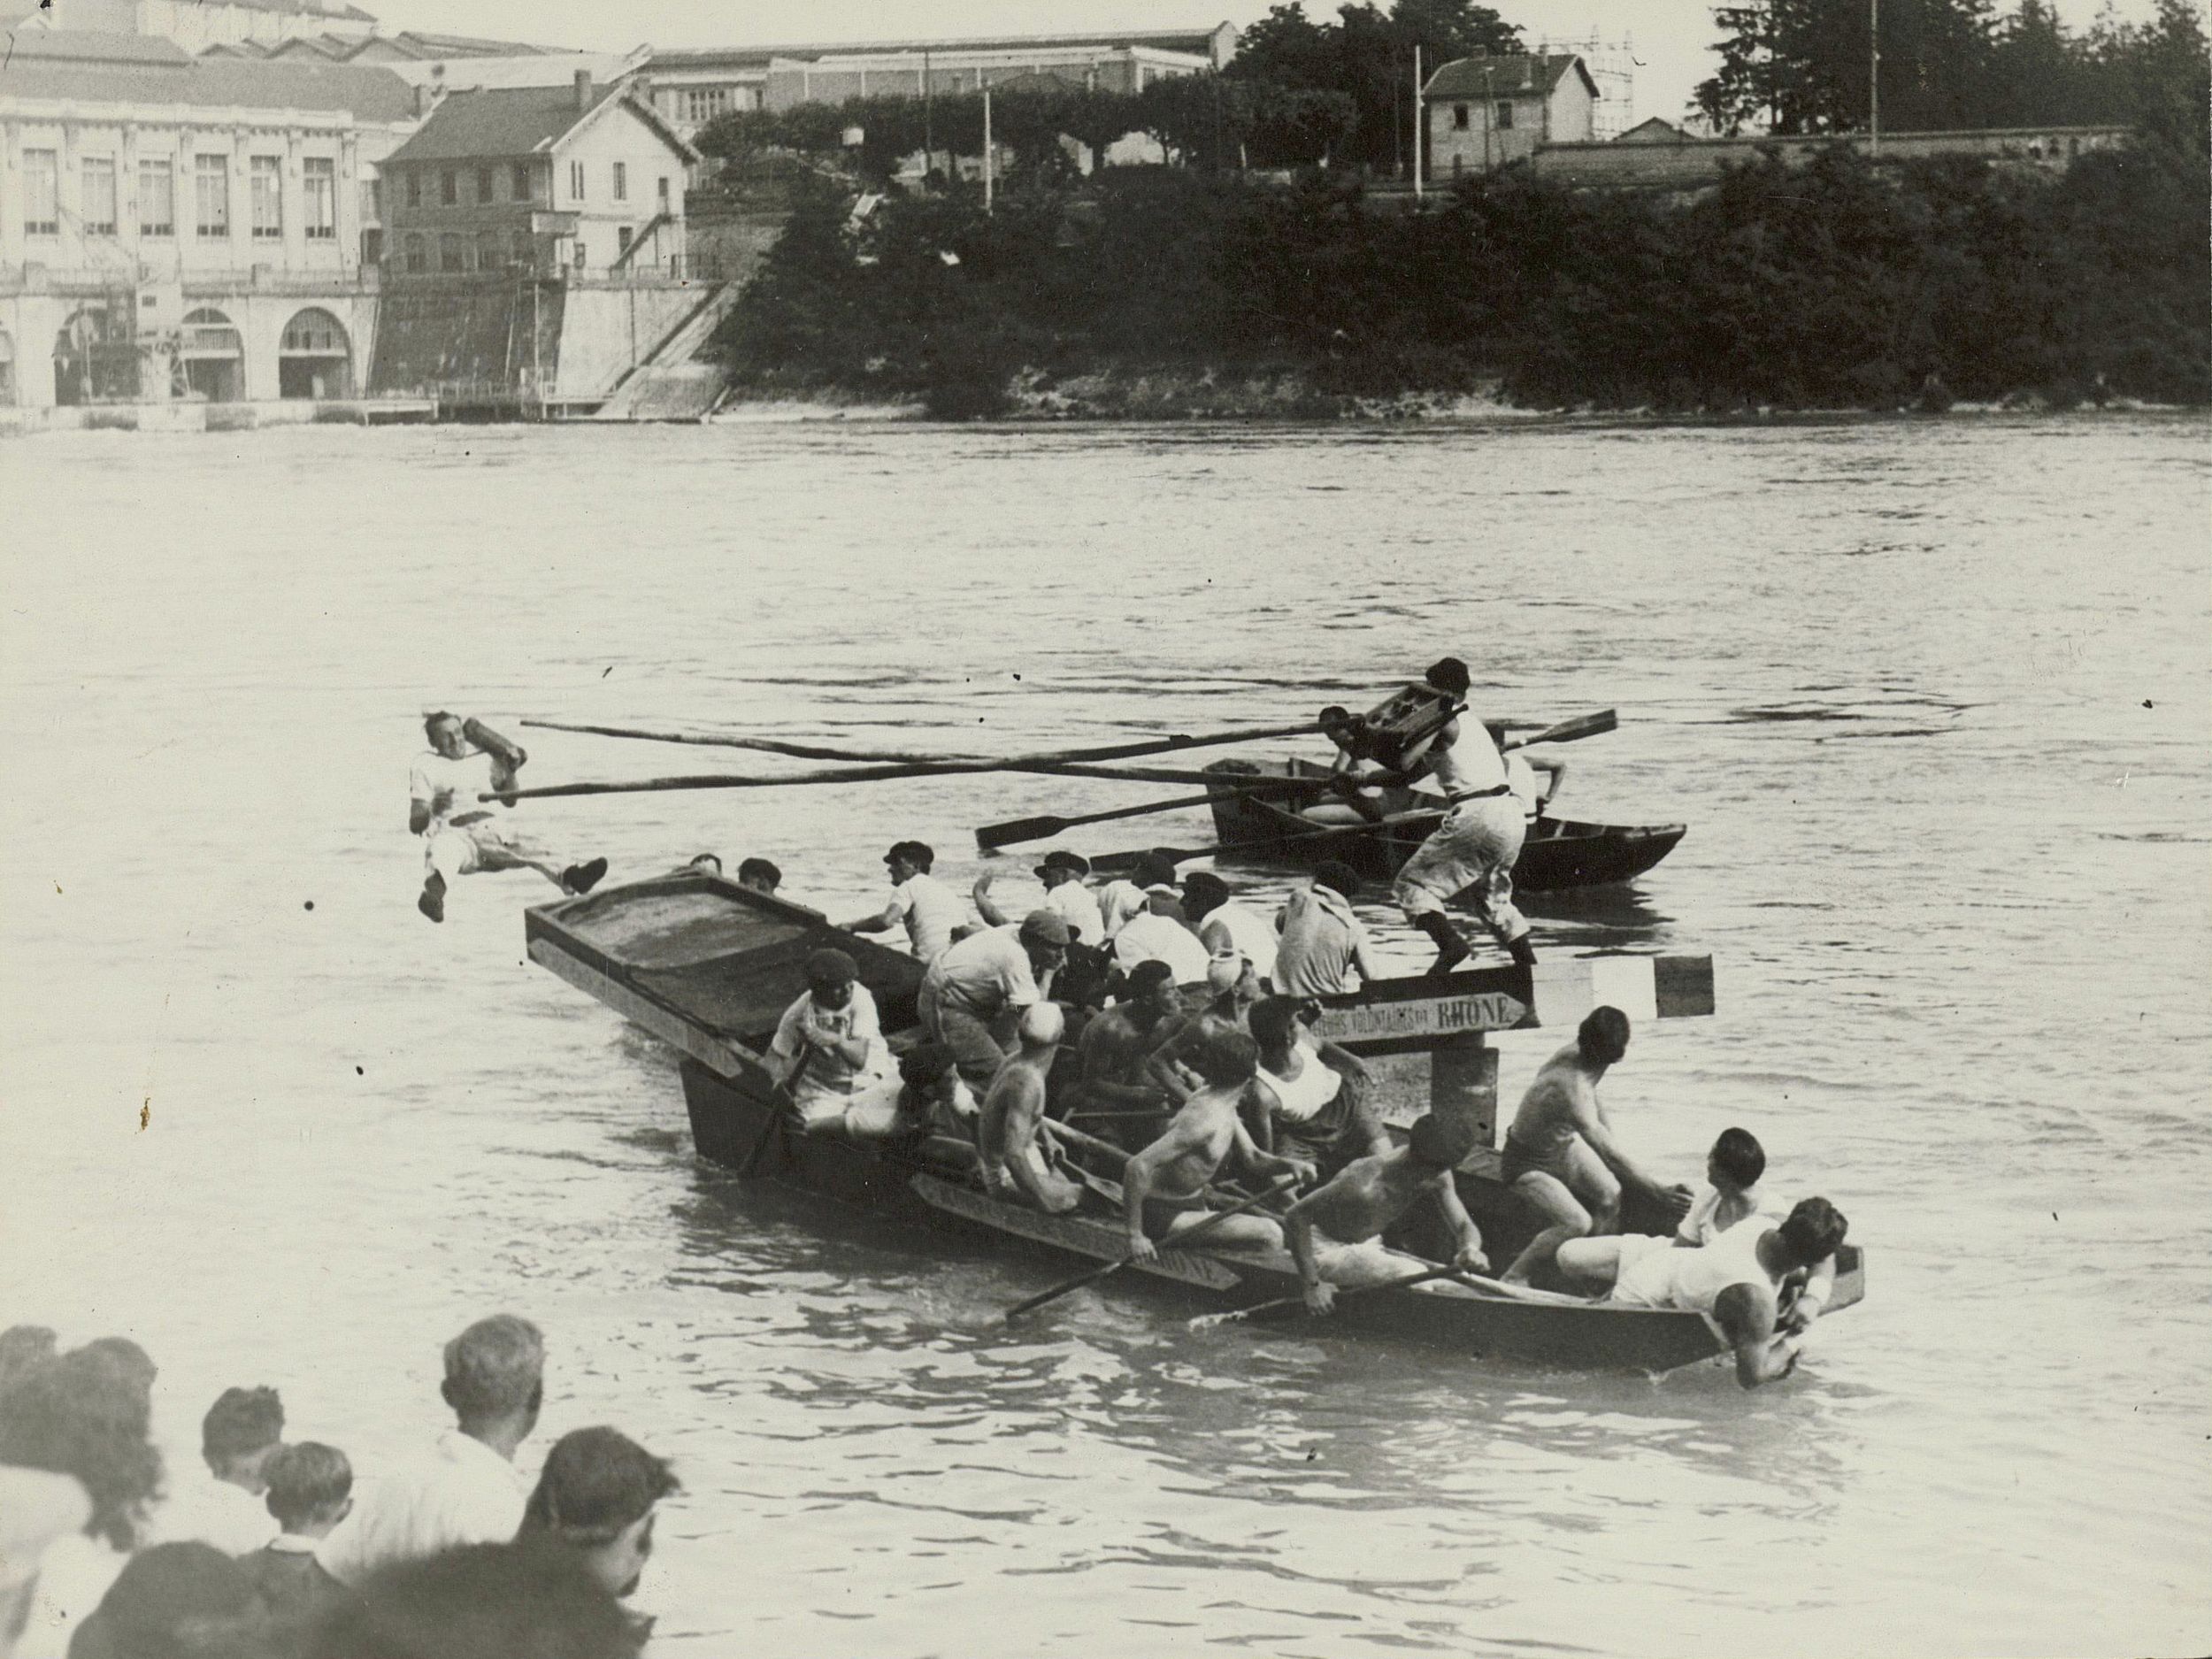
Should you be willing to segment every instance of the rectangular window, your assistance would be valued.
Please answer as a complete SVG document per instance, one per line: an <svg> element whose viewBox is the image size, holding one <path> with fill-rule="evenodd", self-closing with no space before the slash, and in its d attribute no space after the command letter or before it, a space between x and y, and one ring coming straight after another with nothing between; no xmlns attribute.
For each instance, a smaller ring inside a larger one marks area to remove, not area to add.
<svg viewBox="0 0 2212 1659"><path fill-rule="evenodd" d="M196 220L197 234L203 238L227 238L230 234L229 216L229 157L219 155L200 155L196 159Z"/></svg>
<svg viewBox="0 0 2212 1659"><path fill-rule="evenodd" d="M1500 130L1512 129L1514 123L1514 106L1510 101L1502 101L1497 104L1495 126Z"/></svg>
<svg viewBox="0 0 2212 1659"><path fill-rule="evenodd" d="M58 235L58 156L54 150L26 150L21 152L25 180L25 214L27 235Z"/></svg>
<svg viewBox="0 0 2212 1659"><path fill-rule="evenodd" d="M157 159L142 158L138 165L138 208L142 236L168 238L174 234L174 180L173 161L165 156Z"/></svg>
<svg viewBox="0 0 2212 1659"><path fill-rule="evenodd" d="M587 246L583 239L580 237L574 241L572 247L572 261L573 268L579 271L584 270L588 264Z"/></svg>
<svg viewBox="0 0 2212 1659"><path fill-rule="evenodd" d="M685 117L692 124L703 124L726 111L730 106L730 93L727 88L693 88L685 90Z"/></svg>
<svg viewBox="0 0 2212 1659"><path fill-rule="evenodd" d="M581 161L572 161L570 174L570 193L572 200L580 202L585 199L585 166Z"/></svg>
<svg viewBox="0 0 2212 1659"><path fill-rule="evenodd" d="M495 231L485 230L479 233L476 241L476 268L482 272L498 271L502 264L500 240Z"/></svg>
<svg viewBox="0 0 2212 1659"><path fill-rule="evenodd" d="M382 218L382 184L380 180L371 180L362 184L362 213L365 219L372 224L380 224Z"/></svg>
<svg viewBox="0 0 2212 1659"><path fill-rule="evenodd" d="M491 204L495 198L495 170L488 166L480 166L476 171L476 198L479 204Z"/></svg>
<svg viewBox="0 0 2212 1659"><path fill-rule="evenodd" d="M1455 130L1468 130L1471 123L1471 113L1469 106L1463 104L1459 104L1453 106L1453 126Z"/></svg>
<svg viewBox="0 0 2212 1659"><path fill-rule="evenodd" d="M618 161L612 164L612 198L617 201L627 200L626 178L626 165Z"/></svg>
<svg viewBox="0 0 2212 1659"><path fill-rule="evenodd" d="M657 200L660 210L664 212L670 211L671 198L671 181L668 176L663 174L657 178Z"/></svg>
<svg viewBox="0 0 2212 1659"><path fill-rule="evenodd" d="M85 233L89 235L113 237L117 228L117 200L115 160L111 157L87 157L82 158L81 203Z"/></svg>
<svg viewBox="0 0 2212 1659"><path fill-rule="evenodd" d="M528 266L534 263L534 250L531 233L523 229L515 229L511 233L510 250L511 262L517 265Z"/></svg>
<svg viewBox="0 0 2212 1659"><path fill-rule="evenodd" d="M326 157L306 157L303 163L303 214L305 237L310 240L335 240L336 231L336 185L334 159Z"/></svg>
<svg viewBox="0 0 2212 1659"><path fill-rule="evenodd" d="M281 157L257 155L250 159L250 199L252 239L258 241L280 240L284 232L281 208Z"/></svg>
<svg viewBox="0 0 2212 1659"><path fill-rule="evenodd" d="M427 258L425 238L420 233L409 233L405 239L405 268L411 273L422 273L427 271Z"/></svg>
<svg viewBox="0 0 2212 1659"><path fill-rule="evenodd" d="M459 234L453 233L444 233L440 235L440 268L442 273L462 273L466 271L465 242Z"/></svg>
<svg viewBox="0 0 2212 1659"><path fill-rule="evenodd" d="M456 170L449 168L442 171L441 180L441 199L443 205L458 205L458 175Z"/></svg>
<svg viewBox="0 0 2212 1659"><path fill-rule="evenodd" d="M511 187L512 201L526 202L531 198L530 169L527 163L517 163L512 165L511 172Z"/></svg>
<svg viewBox="0 0 2212 1659"><path fill-rule="evenodd" d="M626 252L632 244L634 234L632 227L626 225L618 227L618 244L619 252Z"/></svg>
<svg viewBox="0 0 2212 1659"><path fill-rule="evenodd" d="M406 174L406 200L408 207L418 208L423 205L422 174L421 169L409 169Z"/></svg>

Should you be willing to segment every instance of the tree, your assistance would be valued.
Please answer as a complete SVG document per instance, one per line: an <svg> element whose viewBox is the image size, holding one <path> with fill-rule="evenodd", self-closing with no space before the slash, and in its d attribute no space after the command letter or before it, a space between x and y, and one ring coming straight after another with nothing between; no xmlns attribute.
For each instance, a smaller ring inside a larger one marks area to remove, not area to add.
<svg viewBox="0 0 2212 1659"><path fill-rule="evenodd" d="M1696 91L1695 107L1716 128L1731 134L1763 117L1770 131L1785 134L1865 130L1870 119L1870 8L1862 0L1761 0L1716 8L1722 69ZM1941 130L1988 125L1992 97L1993 0L1885 0L1880 10L1880 100L1882 125L1899 130Z"/></svg>

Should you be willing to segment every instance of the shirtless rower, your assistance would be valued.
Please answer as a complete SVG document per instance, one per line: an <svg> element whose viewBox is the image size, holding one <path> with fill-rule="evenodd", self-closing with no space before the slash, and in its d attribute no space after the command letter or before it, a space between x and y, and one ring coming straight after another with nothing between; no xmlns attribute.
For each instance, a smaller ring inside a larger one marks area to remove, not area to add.
<svg viewBox="0 0 2212 1659"><path fill-rule="evenodd" d="M1204 1007L1185 1014L1178 1023L1164 1028L1145 1064L1146 1074L1178 1107L1202 1085L1191 1056L1200 1046L1224 1033L1248 1032L1248 1014L1260 997L1258 979L1249 963L1240 956L1218 956L1208 961L1204 976L1211 995Z"/></svg>
<svg viewBox="0 0 2212 1659"><path fill-rule="evenodd" d="M1146 1071L1146 1062L1171 1022L1177 1020L1183 1010L1182 998L1168 964L1154 959L1139 964L1128 976L1121 1001L1091 1021L1080 1038L1080 1072L1065 1116L1169 1111L1176 1102L1169 1092Z"/></svg>
<svg viewBox="0 0 2212 1659"><path fill-rule="evenodd" d="M1247 1127L1259 1148L1312 1160L1323 1181L1331 1180L1354 1160L1389 1151L1392 1141L1369 1097L1371 1076L1363 1061L1333 1042L1317 1036L1307 1014L1318 1015L1318 1005L1290 997L1271 996L1256 1003L1248 1014L1249 1027L1260 1049L1255 1088L1248 1097Z"/></svg>
<svg viewBox="0 0 2212 1659"><path fill-rule="evenodd" d="M1267 1180L1289 1173L1308 1180L1314 1171L1310 1164L1258 1151L1240 1120L1240 1107L1255 1075L1258 1047L1248 1033L1230 1030L1196 1046L1191 1058L1205 1084L1182 1107L1158 1140L1131 1158L1124 1172L1125 1217L1131 1258L1141 1263L1157 1260L1156 1240L1171 1243L1174 1235L1207 1219L1206 1187L1233 1153L1241 1170ZM1228 1217L1210 1229L1210 1241L1223 1246L1279 1247L1281 1233L1274 1219L1250 1213Z"/></svg>
<svg viewBox="0 0 2212 1659"><path fill-rule="evenodd" d="M1056 1215L1076 1208L1084 1189L1050 1168L1039 1138L1047 1100L1047 1077L1064 1032L1064 1016L1055 1003L1039 1002L1024 1010L1018 1026L1018 1049L999 1068L984 1097L978 1133L987 1184L1002 1194L1018 1191L1039 1209Z"/></svg>
<svg viewBox="0 0 2212 1659"><path fill-rule="evenodd" d="M1802 1338L1780 1310L1781 1289L1791 1278L1832 1259L1847 1237L1847 1221L1826 1199L1814 1196L1799 1202L1778 1225L1747 1225L1730 1229L1704 1247L1672 1249L1666 1240L1641 1235L1567 1240L1558 1248L1558 1266L1571 1280L1606 1291L1609 1301L1631 1306L1680 1310L1704 1314L1717 1325L1733 1350L1737 1379L1746 1389L1779 1379L1794 1371Z"/></svg>
<svg viewBox="0 0 2212 1659"><path fill-rule="evenodd" d="M1298 1201L1284 1217L1283 1229L1302 1278L1308 1310L1319 1315L1332 1311L1336 1287L1374 1285L1412 1276L1435 1264L1384 1248L1380 1235L1424 1198L1434 1201L1457 1243L1453 1265L1474 1272L1489 1271L1479 1231L1458 1195L1452 1172L1474 1148L1474 1136L1429 1113L1411 1125L1406 1143L1356 1159L1320 1188Z"/></svg>
<svg viewBox="0 0 2212 1659"><path fill-rule="evenodd" d="M1558 1051L1540 1069L1506 1133L1500 1178L1541 1212L1549 1224L1500 1277L1507 1283L1525 1284L1535 1271L1551 1262L1562 1242L1576 1237L1617 1233L1624 1187L1633 1187L1665 1209L1675 1222L1686 1212L1691 1195L1686 1187L1663 1186L1643 1171L1617 1143L1596 1089L1608 1070L1625 1055L1630 1035L1629 1018L1617 1008L1601 1005L1582 1019L1575 1043Z"/></svg>
<svg viewBox="0 0 2212 1659"><path fill-rule="evenodd" d="M1400 773L1408 782L1427 772L1448 803L1446 816L1400 871L1393 891L1409 925L1428 935L1440 951L1431 973L1444 974L1470 954L1470 947L1445 914L1445 904L1463 893L1483 925L1520 965L1534 964L1529 924L1511 902L1511 872L1525 839L1526 820L1510 789L1503 757L1485 726L1452 718L1400 757ZM1426 671L1425 684L1456 701L1463 700L1471 683L1468 667L1457 658L1445 657Z"/></svg>

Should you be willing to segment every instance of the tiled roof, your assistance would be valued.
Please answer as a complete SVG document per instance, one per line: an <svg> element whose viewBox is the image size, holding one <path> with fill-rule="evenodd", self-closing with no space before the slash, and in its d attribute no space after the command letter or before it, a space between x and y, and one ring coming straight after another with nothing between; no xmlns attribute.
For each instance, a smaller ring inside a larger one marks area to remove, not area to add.
<svg viewBox="0 0 2212 1659"><path fill-rule="evenodd" d="M597 88L588 111L578 110L572 83L556 87L527 87L458 90L447 95L416 134L388 158L393 162L418 163L430 161L510 158L528 156L551 147L611 99L627 96L619 85ZM631 99L627 106L687 159L695 157L689 147L651 111Z"/></svg>
<svg viewBox="0 0 2212 1659"><path fill-rule="evenodd" d="M0 65L0 97L86 103L124 103L345 112L367 121L402 122L414 119L414 93L405 82L385 70L310 61L264 61L188 56L170 42L144 37L48 34L30 50L24 50L35 31L19 35L14 53Z"/></svg>
<svg viewBox="0 0 2212 1659"><path fill-rule="evenodd" d="M1466 98L1548 96L1571 72L1579 73L1594 96L1598 88L1576 54L1478 56L1450 61L1439 68L1425 87L1425 96L1432 98Z"/></svg>
<svg viewBox="0 0 2212 1659"><path fill-rule="evenodd" d="M1205 57L1211 51L1216 27L1177 30L1105 31L953 38L863 41L811 44L749 47L655 50L652 65L662 68L765 67L771 58L805 60L833 56L880 55L931 51L941 53L1038 50L1088 47L1144 47Z"/></svg>
<svg viewBox="0 0 2212 1659"><path fill-rule="evenodd" d="M136 35L55 31L32 28L19 31L9 42L4 55L10 61L96 64L153 64L182 65L191 61L190 55L166 38Z"/></svg>

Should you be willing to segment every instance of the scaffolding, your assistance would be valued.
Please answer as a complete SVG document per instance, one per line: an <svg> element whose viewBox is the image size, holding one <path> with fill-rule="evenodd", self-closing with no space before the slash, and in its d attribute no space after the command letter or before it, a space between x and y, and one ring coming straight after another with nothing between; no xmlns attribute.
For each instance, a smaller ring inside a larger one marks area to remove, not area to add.
<svg viewBox="0 0 2212 1659"><path fill-rule="evenodd" d="M1617 42L1609 42L1594 33L1586 38L1540 37L1532 50L1542 54L1572 53L1580 56L1598 88L1599 96L1594 112L1594 137L1601 142L1616 139L1635 124L1634 100L1634 55L1632 36L1624 35Z"/></svg>

